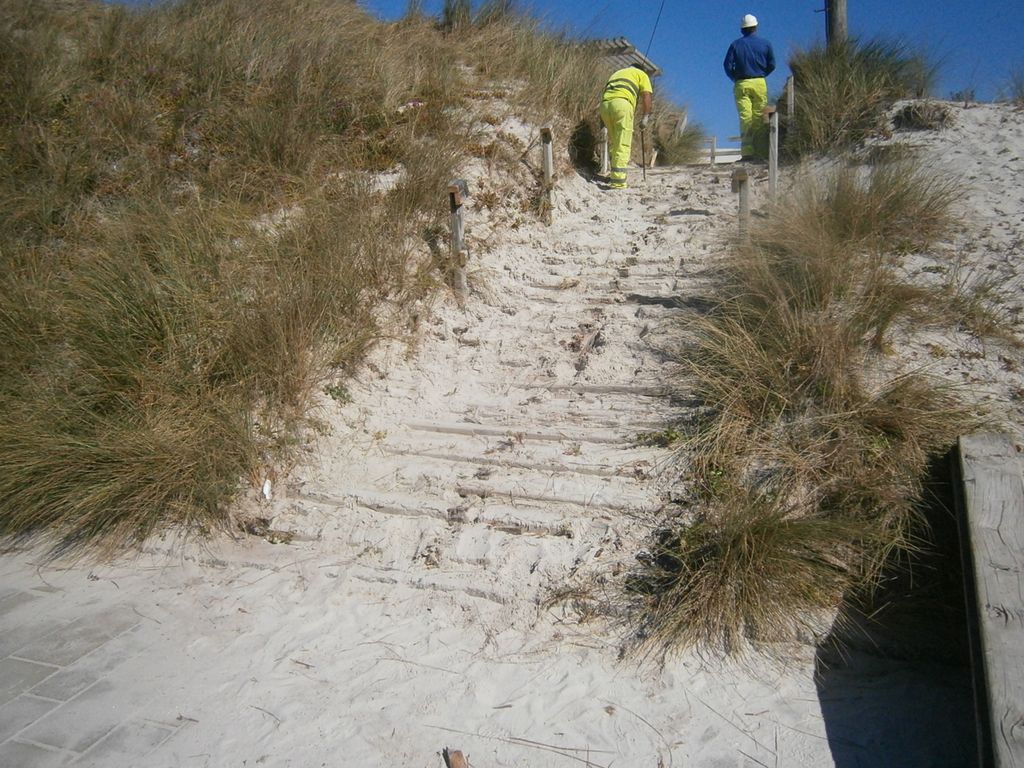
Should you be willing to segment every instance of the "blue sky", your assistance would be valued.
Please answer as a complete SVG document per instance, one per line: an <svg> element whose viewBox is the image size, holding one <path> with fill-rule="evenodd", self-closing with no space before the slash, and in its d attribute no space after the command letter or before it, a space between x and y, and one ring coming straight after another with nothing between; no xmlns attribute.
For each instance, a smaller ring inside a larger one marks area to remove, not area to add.
<svg viewBox="0 0 1024 768"><path fill-rule="evenodd" d="M780 92L788 72L785 63L790 50L824 40L825 18L814 10L824 7L824 0L667 0L648 55L665 70L655 89L690 107L691 118L700 122L723 143L739 131L729 83L720 65L730 42L739 35L739 20L745 12L758 16L760 34L772 42L780 68L768 80L770 93ZM1024 9L1016 3L987 0L952 2L945 0L848 0L848 19L851 35L899 37L921 47L942 62L937 96L947 98L952 91L974 88L979 98L994 98L998 85L1008 80L1012 66L1024 70ZM535 0L521 4L555 28L576 36L603 38L626 36L643 51L650 40L662 0ZM363 6L387 20L402 15L407 0L359 0ZM438 14L444 0L426 0L425 11Z"/></svg>
<svg viewBox="0 0 1024 768"><path fill-rule="evenodd" d="M656 92L689 107L691 116L722 142L739 132L729 83L720 66L729 43L738 35L739 18L746 12L758 16L761 35L773 43L780 68L768 79L770 93L778 94L788 73L785 63L790 51L824 39L825 15L814 11L824 6L824 0L667 0L649 51L650 57L666 71L656 83ZM848 18L851 34L866 38L878 36L899 37L925 50L942 64L936 95L946 99L952 91L974 89L979 99L994 99L999 86L1007 81L1012 68L1024 72L1024 11L1018 3L987 0L949 2L945 0L848 0ZM626 36L641 50L647 49L662 0L521 0L520 5L555 29L576 37L603 38ZM408 0L359 0L362 6L384 19L395 19L404 13ZM444 0L425 0L425 12L439 15ZM140 0L120 0L134 5Z"/></svg>

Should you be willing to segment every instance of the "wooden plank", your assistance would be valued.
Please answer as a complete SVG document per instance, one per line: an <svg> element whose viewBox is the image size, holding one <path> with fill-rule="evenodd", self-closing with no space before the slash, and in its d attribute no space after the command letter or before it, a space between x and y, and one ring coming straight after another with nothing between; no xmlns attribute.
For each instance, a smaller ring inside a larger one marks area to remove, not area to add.
<svg viewBox="0 0 1024 768"><path fill-rule="evenodd" d="M968 599L972 621L972 653L975 670L975 693L979 719L979 749L981 766L1024 766L1024 560L1024 481L1015 447L1008 435L978 434L963 437L958 441L963 499L960 521Z"/></svg>
<svg viewBox="0 0 1024 768"><path fill-rule="evenodd" d="M483 437L493 437L516 440L557 441L574 441L579 442L620 444L630 442L625 436L612 432L599 433L585 429L561 429L549 432L538 431L512 425L502 426L487 426L478 424L449 422L408 422L406 426L415 431Z"/></svg>
<svg viewBox="0 0 1024 768"><path fill-rule="evenodd" d="M524 388L535 389L540 389L552 392L570 392L580 394L615 395L622 395L660 398L668 396L668 390L664 386L625 384L589 384L573 383L551 384L530 382L519 385Z"/></svg>

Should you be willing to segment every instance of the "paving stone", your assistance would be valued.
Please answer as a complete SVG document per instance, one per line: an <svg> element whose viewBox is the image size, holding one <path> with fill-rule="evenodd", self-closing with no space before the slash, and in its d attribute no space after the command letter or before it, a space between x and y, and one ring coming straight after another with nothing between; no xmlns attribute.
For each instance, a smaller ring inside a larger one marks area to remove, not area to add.
<svg viewBox="0 0 1024 768"><path fill-rule="evenodd" d="M55 768L68 765L75 759L75 755L61 751L49 750L35 745L12 741L0 745L0 766L7 768Z"/></svg>
<svg viewBox="0 0 1024 768"><path fill-rule="evenodd" d="M6 703L31 688L56 671L55 667L24 660L11 658L0 659L0 704Z"/></svg>
<svg viewBox="0 0 1024 768"><path fill-rule="evenodd" d="M146 755L145 759L126 764L123 768L182 768L193 763L186 757L196 752L193 729L197 727L195 723L188 720L183 720L179 717L177 721L153 720L146 721L171 729L172 733ZM89 762L83 759L80 768L112 768L99 762ZM200 762L195 768L199 768Z"/></svg>
<svg viewBox="0 0 1024 768"><path fill-rule="evenodd" d="M140 627L136 626L99 647L70 666L61 669L32 689L31 694L64 701L69 700L95 683L124 662L135 656L145 648L145 642L139 631Z"/></svg>
<svg viewBox="0 0 1024 768"><path fill-rule="evenodd" d="M54 747L84 752L106 736L126 718L128 707L119 707L113 703L118 699L113 686L107 681L100 681L71 701L61 705L32 726L20 733L19 738Z"/></svg>
<svg viewBox="0 0 1024 768"><path fill-rule="evenodd" d="M39 642L22 648L18 653L20 657L40 662L63 666L71 664L138 623L138 616L128 609L119 608L83 617L62 628L59 632L52 632Z"/></svg>
<svg viewBox="0 0 1024 768"><path fill-rule="evenodd" d="M162 744L178 730L146 719L121 724L106 737L87 752L80 761L83 766L105 767L133 764L130 760L144 757Z"/></svg>
<svg viewBox="0 0 1024 768"><path fill-rule="evenodd" d="M30 695L21 695L4 705L0 709L0 742L4 741L45 715L60 704L57 702L35 697Z"/></svg>
<svg viewBox="0 0 1024 768"><path fill-rule="evenodd" d="M102 676L89 669L81 669L76 667L60 669L52 676L31 689L31 693L39 696L64 702L69 700L100 680Z"/></svg>
<svg viewBox="0 0 1024 768"><path fill-rule="evenodd" d="M5 595L0 595L0 617L27 603L39 599L39 595L26 591L14 591Z"/></svg>
<svg viewBox="0 0 1024 768"><path fill-rule="evenodd" d="M40 619L17 624L0 632L0 659L9 655L16 655L22 648L42 642L42 640L68 623L50 619Z"/></svg>

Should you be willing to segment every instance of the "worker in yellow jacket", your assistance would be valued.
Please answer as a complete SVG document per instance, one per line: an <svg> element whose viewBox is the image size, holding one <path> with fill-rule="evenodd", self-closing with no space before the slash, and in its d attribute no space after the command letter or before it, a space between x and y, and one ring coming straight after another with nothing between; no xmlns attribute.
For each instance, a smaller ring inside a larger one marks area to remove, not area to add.
<svg viewBox="0 0 1024 768"><path fill-rule="evenodd" d="M609 183L610 188L626 188L627 177L626 173L631 151L634 117L639 104L641 130L646 128L652 110L653 88L648 73L635 65L615 71L610 77L604 89L600 113L609 135L610 174Z"/></svg>

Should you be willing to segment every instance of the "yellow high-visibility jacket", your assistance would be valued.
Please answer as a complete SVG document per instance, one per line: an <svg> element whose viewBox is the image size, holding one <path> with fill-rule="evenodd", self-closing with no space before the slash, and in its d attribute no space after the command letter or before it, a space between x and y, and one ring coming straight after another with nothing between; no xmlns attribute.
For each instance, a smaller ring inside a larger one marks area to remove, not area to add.
<svg viewBox="0 0 1024 768"><path fill-rule="evenodd" d="M654 93L650 78L644 71L634 67L628 67L616 71L610 76L603 93L603 101L609 101L613 99L627 99L635 110L639 96L643 93Z"/></svg>

